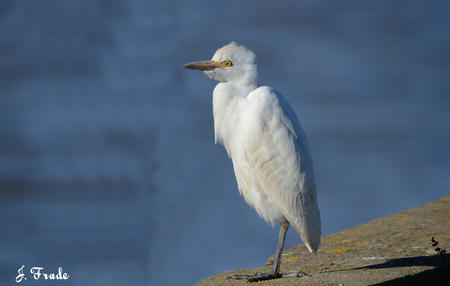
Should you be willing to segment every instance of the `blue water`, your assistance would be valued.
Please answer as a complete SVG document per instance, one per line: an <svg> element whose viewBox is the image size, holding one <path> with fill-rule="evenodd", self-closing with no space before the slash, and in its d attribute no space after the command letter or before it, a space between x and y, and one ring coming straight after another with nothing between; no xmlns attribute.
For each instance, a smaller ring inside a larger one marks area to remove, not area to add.
<svg viewBox="0 0 450 286"><path fill-rule="evenodd" d="M235 40L253 49L258 57L260 82L280 90L292 104L310 140L315 165L324 235L448 195L450 163L450 45L448 1L369 2L351 1L305 2L215 1L24 1L2 0L0 9L0 285L13 285L19 266L42 266L51 273L62 267L71 277L63 285L187 285L222 271L262 265L275 249L277 230L264 223L239 195L230 162L223 147L214 145L211 98L214 83L200 73L181 69L182 64L194 60L209 59L218 47ZM296 246L301 241L293 230L289 230L286 247ZM22 285L49 285L50 281L32 281L31 277Z"/></svg>

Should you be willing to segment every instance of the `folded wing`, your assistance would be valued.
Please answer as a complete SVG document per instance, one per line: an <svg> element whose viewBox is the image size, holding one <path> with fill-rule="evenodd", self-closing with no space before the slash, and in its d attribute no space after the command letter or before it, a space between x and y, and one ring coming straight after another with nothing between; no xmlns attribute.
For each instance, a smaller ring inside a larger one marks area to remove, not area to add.
<svg viewBox="0 0 450 286"><path fill-rule="evenodd" d="M284 98L268 87L260 87L248 95L249 105L248 116L252 122L257 122L250 135L244 151L244 155L250 171L259 191L271 200L295 229L312 253L318 249L320 240L321 228L320 214L317 203L317 197L312 162L307 139L292 108Z"/></svg>

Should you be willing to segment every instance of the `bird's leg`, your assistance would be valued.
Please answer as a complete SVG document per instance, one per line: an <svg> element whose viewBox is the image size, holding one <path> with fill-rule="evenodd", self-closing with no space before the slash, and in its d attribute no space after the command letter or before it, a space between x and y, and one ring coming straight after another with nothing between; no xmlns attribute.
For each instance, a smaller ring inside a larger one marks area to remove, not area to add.
<svg viewBox="0 0 450 286"><path fill-rule="evenodd" d="M289 227L289 223L286 219L284 221L280 223L280 229L278 241L277 246L277 250L275 255L275 259L273 264L272 273L270 273L277 277L279 274L280 267L282 255L286 234Z"/></svg>
<svg viewBox="0 0 450 286"><path fill-rule="evenodd" d="M248 279L249 282L253 282L278 278L283 276L279 272L280 268L282 253L284 245L286 235L289 225L289 221L285 220L280 223L280 229L276 252L274 261L272 271L271 273L258 273L254 275L234 275L227 278L234 279Z"/></svg>

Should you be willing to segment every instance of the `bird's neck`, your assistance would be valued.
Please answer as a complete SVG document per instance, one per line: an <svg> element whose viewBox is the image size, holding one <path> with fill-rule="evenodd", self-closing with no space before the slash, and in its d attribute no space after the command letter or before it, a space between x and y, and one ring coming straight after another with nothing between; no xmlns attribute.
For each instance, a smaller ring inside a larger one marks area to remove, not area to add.
<svg viewBox="0 0 450 286"><path fill-rule="evenodd" d="M221 85L221 89L226 90L228 95L228 96L233 97L237 96L246 97L252 91L257 87L256 81L251 81L244 79L230 82L219 83L217 86Z"/></svg>

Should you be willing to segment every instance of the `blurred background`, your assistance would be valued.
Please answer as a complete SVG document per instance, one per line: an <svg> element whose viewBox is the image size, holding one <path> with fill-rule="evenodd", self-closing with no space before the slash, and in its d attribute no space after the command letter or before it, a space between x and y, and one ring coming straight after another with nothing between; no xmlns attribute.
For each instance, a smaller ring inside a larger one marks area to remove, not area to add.
<svg viewBox="0 0 450 286"><path fill-rule="evenodd" d="M262 265L275 249L278 227L272 229L248 207L238 193L231 164L223 147L214 145L212 109L212 91L215 83L200 73L181 69L183 63L211 58L216 49L234 40L254 50L258 57L260 84L268 84L279 90L292 104L309 138L315 165L324 235L448 195L450 163L450 22L448 1L282 1L220 1L144 0L34 1L1 0L0 9L0 285L12 285L20 265L45 267L45 271L56 272L60 266L72 276L63 285L188 285L219 272ZM285 248L292 247L302 242L291 228ZM29 285L48 285L48 280L37 283L28 279Z"/></svg>

